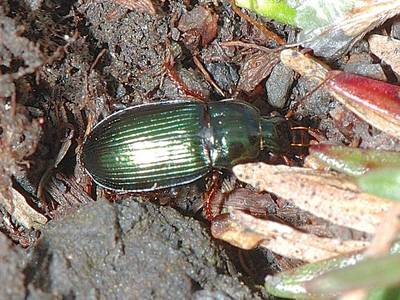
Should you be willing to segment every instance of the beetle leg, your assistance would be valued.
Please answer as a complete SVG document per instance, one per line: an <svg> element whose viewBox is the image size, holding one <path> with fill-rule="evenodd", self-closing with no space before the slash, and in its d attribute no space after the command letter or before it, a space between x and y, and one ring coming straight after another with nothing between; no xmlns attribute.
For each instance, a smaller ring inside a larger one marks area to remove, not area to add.
<svg viewBox="0 0 400 300"><path fill-rule="evenodd" d="M292 134L294 138L291 144L291 147L308 147L309 145L309 141L308 135L305 134L309 134L310 127L298 126L294 126L296 127L291 127L292 132L299 132L299 141L295 140L295 138L296 136ZM307 140L306 138L307 136Z"/></svg>
<svg viewBox="0 0 400 300"><path fill-rule="evenodd" d="M203 209L206 216L209 221L211 221L214 219L215 215L213 211L213 203L216 197L217 193L221 186L221 179L220 172L216 171L213 171L210 182L206 191L203 196Z"/></svg>
<svg viewBox="0 0 400 300"><path fill-rule="evenodd" d="M315 130L307 126L296 126L291 121L292 125L290 128L292 139L290 145L290 151L285 154L289 154L289 157L282 153L281 156L285 164L290 166L295 164L295 160L292 159L295 158L302 160L308 153L308 147L312 144L319 141L313 140L314 136L312 133Z"/></svg>
<svg viewBox="0 0 400 300"><path fill-rule="evenodd" d="M289 166L293 166L293 161L291 159L284 155L282 155L282 159L284 160L285 164Z"/></svg>

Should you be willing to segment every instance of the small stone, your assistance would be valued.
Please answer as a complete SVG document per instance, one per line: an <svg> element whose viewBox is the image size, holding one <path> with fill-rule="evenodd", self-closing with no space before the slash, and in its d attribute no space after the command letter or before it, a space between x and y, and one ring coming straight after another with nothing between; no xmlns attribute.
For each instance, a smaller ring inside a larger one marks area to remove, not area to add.
<svg viewBox="0 0 400 300"><path fill-rule="evenodd" d="M388 81L387 80L386 76L380 64L365 64L359 63L361 64L348 64L344 66L344 71L346 72L364 76L378 80L384 81Z"/></svg>
<svg viewBox="0 0 400 300"><path fill-rule="evenodd" d="M237 85L239 78L238 72L234 65L229 63L210 63L205 66L217 84L222 90L227 91L231 93Z"/></svg>
<svg viewBox="0 0 400 300"><path fill-rule="evenodd" d="M392 26L391 31L390 37L391 36L396 39L400 39L400 21L395 21Z"/></svg>
<svg viewBox="0 0 400 300"><path fill-rule="evenodd" d="M267 94L268 103L276 108L282 108L286 106L290 89L293 83L294 79L294 71L287 67L281 63L278 63L274 68L270 76L266 82L265 86Z"/></svg>
<svg viewBox="0 0 400 300"><path fill-rule="evenodd" d="M175 28L171 28L171 37L173 41L179 41L180 35L181 35L179 30L178 29L174 27Z"/></svg>

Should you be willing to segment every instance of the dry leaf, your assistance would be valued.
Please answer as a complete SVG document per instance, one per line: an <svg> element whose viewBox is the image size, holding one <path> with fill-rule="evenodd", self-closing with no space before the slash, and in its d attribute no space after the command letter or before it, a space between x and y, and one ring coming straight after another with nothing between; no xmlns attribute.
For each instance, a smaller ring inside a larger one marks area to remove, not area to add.
<svg viewBox="0 0 400 300"><path fill-rule="evenodd" d="M268 53L262 52L258 52L249 56L244 63L240 71L240 79L238 85L238 89L247 92L252 92L258 84L268 76L271 72L273 68L279 61L279 55L275 52Z"/></svg>
<svg viewBox="0 0 400 300"><path fill-rule="evenodd" d="M331 172L322 172L310 169L284 166L275 166L262 163L251 163L234 166L233 171L240 180L249 184L262 191L268 191L293 202L298 207L326 220L339 225L352 228L369 233L375 233L377 227L380 223L382 219L382 214L393 206L392 202L367 194L360 192L358 188L352 183L347 181L347 177Z"/></svg>
<svg viewBox="0 0 400 300"><path fill-rule="evenodd" d="M320 84L325 80L330 69L329 67L316 59L310 56L304 54L298 51L291 49L288 49L281 51L280 56L281 62L287 66L291 68L303 76L306 76Z"/></svg>
<svg viewBox="0 0 400 300"><path fill-rule="evenodd" d="M6 194L0 193L0 200L1 204L7 211L11 215L20 223L27 228L38 228L42 225L46 224L47 218L33 209L33 208L28 205L23 195L16 190L12 188L10 190L11 199L6 198Z"/></svg>
<svg viewBox="0 0 400 300"><path fill-rule="evenodd" d="M197 6L192 10L186 13L179 19L178 29L183 32L187 34L198 34L201 38L201 43L203 47L209 44L213 40L214 40L217 34L217 29L218 15L213 12L212 10L207 7L201 6ZM192 40L189 37L188 41Z"/></svg>
<svg viewBox="0 0 400 300"><path fill-rule="evenodd" d="M118 3L124 6L129 9L134 10L136 10L142 12L146 12L152 15L156 15L156 10L151 0L114 0L114 2Z"/></svg>
<svg viewBox="0 0 400 300"><path fill-rule="evenodd" d="M332 71L327 75L333 77L326 82L329 92L348 109L355 113L359 117L373 126L394 137L400 138L400 87L383 82L360 76L346 73L339 71Z"/></svg>
<svg viewBox="0 0 400 300"><path fill-rule="evenodd" d="M314 262L334 257L349 252L359 251L365 248L369 242L357 241L342 241L337 239L323 238L310 234L304 233L286 225L271 221L257 218L240 211L233 211L226 219L213 222L211 230L214 237L224 240L235 246L245 249L251 249L260 245L280 255L305 261Z"/></svg>
<svg viewBox="0 0 400 300"><path fill-rule="evenodd" d="M325 83L330 94L331 94L348 109L355 113L359 117L373 126L394 137L400 138L400 115L398 112L400 109L400 89L398 86L356 75L348 74L338 71L331 71L326 66L314 59L294 50L289 49L281 51L281 61L302 75L306 76L320 84Z"/></svg>
<svg viewBox="0 0 400 300"><path fill-rule="evenodd" d="M373 53L385 62L390 65L393 71L400 75L400 62L399 58L400 50L400 40L394 39L390 37L374 34L367 39L369 43L371 52Z"/></svg>
<svg viewBox="0 0 400 300"><path fill-rule="evenodd" d="M312 30L305 30L298 35L298 40L304 47L313 49L315 55L330 59L337 59L350 49L356 42L360 40L363 36L374 28L382 24L389 19L400 13L400 4L398 0L355 0L351 11L347 12L343 17L334 20L334 22L323 27L318 27ZM346 5L343 1L333 1L325 6L330 6L337 13L341 4ZM325 15L328 8L324 9L320 8L317 13L321 16ZM307 13L303 16L305 24L309 22L310 18ZM309 23L313 25L313 21Z"/></svg>

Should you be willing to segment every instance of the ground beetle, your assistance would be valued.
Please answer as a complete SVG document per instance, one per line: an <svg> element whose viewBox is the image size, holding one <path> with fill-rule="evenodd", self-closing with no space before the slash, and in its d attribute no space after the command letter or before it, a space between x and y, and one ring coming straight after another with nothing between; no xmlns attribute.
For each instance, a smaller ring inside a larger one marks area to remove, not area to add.
<svg viewBox="0 0 400 300"><path fill-rule="evenodd" d="M82 154L82 162L87 172L97 184L108 189L134 192L155 190L190 183L208 174L213 168L222 169L229 169L240 163L256 160L261 150L265 149L277 153L284 153L290 146L292 139L289 122L281 117L261 117L259 111L248 103L236 100L226 100L215 102L205 102L189 100L174 100L131 107L114 113L96 125L84 143Z"/></svg>

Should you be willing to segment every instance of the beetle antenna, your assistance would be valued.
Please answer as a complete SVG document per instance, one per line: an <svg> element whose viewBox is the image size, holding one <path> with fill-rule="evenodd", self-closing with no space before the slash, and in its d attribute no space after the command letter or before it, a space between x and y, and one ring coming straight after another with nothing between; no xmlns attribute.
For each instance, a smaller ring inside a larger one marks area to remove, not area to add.
<svg viewBox="0 0 400 300"><path fill-rule="evenodd" d="M336 75L332 75L334 76L329 76L323 80L321 81L323 82L318 83L316 87L309 91L295 103L285 116L285 118L289 118L293 116L294 112L303 101L307 98L313 94L319 89L328 81L335 78Z"/></svg>

